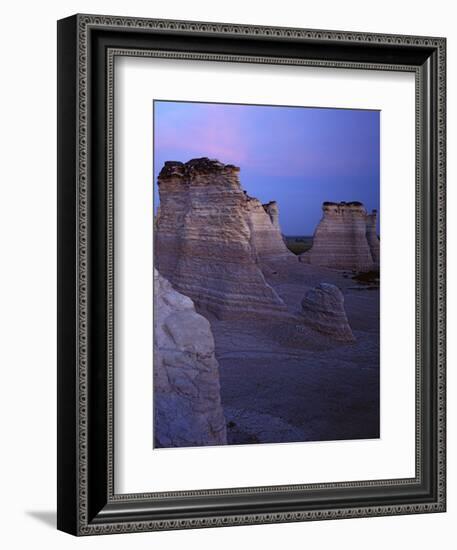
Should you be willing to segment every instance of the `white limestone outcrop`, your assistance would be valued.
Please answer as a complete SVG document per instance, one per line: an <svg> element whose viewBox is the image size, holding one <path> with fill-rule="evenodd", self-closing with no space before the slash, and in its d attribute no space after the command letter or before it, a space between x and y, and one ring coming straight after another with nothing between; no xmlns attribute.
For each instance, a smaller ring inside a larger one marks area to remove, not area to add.
<svg viewBox="0 0 457 550"><path fill-rule="evenodd" d="M174 447L220 445L227 443L226 424L220 397L219 367L215 355L214 341L209 322L195 311L194 305L191 299L177 292L168 281L155 270L154 275L154 438L156 447Z"/></svg>
<svg viewBox="0 0 457 550"><path fill-rule="evenodd" d="M248 196L241 187L239 179L239 168L202 157L183 163L171 161L164 164L158 179L160 207L157 217L155 241L155 255L157 267L179 292L191 297L199 311L212 314L219 318L267 317L287 314L287 309L283 301L272 287L266 282L261 265L276 260L290 259L297 262L297 258L285 247L277 219L277 208L270 204L264 207L258 200Z"/></svg>
<svg viewBox="0 0 457 550"><path fill-rule="evenodd" d="M311 249L300 255L300 261L319 266L343 270L366 271L379 269L379 241L376 231L376 211L368 215L363 205L359 202L343 202L339 203L323 202L323 216L316 229L313 238L313 243Z"/></svg>

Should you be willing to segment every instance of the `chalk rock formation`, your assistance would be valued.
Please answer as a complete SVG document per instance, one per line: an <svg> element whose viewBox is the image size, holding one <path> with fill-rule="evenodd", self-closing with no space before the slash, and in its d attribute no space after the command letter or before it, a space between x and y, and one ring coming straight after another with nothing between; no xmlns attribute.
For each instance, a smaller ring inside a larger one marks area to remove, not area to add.
<svg viewBox="0 0 457 550"><path fill-rule="evenodd" d="M331 336L336 340L348 342L354 341L355 339L349 324L344 307L344 298L339 288L334 285L326 283L321 283L316 287L308 291L302 301L302 315L306 324L318 331Z"/></svg>
<svg viewBox="0 0 457 550"><path fill-rule="evenodd" d="M379 269L380 255L380 244L379 239L377 233L377 211L373 210L372 214L368 214L367 217L366 236L367 240L375 266L375 268Z"/></svg>
<svg viewBox="0 0 457 550"><path fill-rule="evenodd" d="M246 205L247 213L247 218L251 234L250 240L254 255L260 264L267 264L278 261L283 262L291 261L296 262L296 256L286 247L279 224L279 208L275 201L263 205L258 199L246 195L247 201Z"/></svg>
<svg viewBox="0 0 457 550"><path fill-rule="evenodd" d="M239 168L202 157L185 163L171 161L165 163L158 177L160 200L155 241L155 255L158 269L173 285L178 291L192 298L198 311L209 312L219 318L228 318L282 315L286 314L286 307L275 291L266 281L261 269L261 262L293 256L284 244L277 219L277 210L271 205L264 208L258 200L250 197L242 190L239 180Z"/></svg>
<svg viewBox="0 0 457 550"><path fill-rule="evenodd" d="M368 271L376 268L379 261L379 240L376 234L376 213L368 215L363 205L358 202L339 203L323 202L323 216L316 229L313 239L313 244L310 250L300 255L300 261L320 266L336 269L344 269L362 271Z"/></svg>
<svg viewBox="0 0 457 550"><path fill-rule="evenodd" d="M281 231L279 223L279 209L278 205L276 201L270 201L270 202L263 205L262 205L266 213L268 214L273 225L280 233Z"/></svg>
<svg viewBox="0 0 457 550"><path fill-rule="evenodd" d="M227 443L226 424L220 398L219 368L214 351L214 341L209 322L195 311L193 303L191 299L175 291L170 283L155 270L154 275L155 297L154 326L154 433L156 446L161 447L219 445Z"/></svg>

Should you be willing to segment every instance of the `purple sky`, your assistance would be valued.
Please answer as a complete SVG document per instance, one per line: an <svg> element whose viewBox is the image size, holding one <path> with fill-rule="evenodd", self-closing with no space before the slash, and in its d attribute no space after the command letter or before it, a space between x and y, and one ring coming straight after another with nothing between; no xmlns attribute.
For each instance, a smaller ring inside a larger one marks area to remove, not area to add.
<svg viewBox="0 0 457 550"><path fill-rule="evenodd" d="M184 162L196 157L208 157L239 166L241 185L248 193L264 202L277 200L280 210L280 222L284 235L312 235L321 217L321 206L323 201L361 201L369 209L379 209L380 117L379 111L202 103L154 101L154 182L165 161L172 160ZM157 187L155 183L155 204L158 204Z"/></svg>

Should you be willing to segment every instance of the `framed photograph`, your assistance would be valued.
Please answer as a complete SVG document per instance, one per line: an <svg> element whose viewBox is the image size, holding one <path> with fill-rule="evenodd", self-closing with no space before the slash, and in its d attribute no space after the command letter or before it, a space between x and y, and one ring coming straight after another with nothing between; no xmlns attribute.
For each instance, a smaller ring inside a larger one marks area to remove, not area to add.
<svg viewBox="0 0 457 550"><path fill-rule="evenodd" d="M445 512L445 38L439 38L90 15L77 15L58 21L58 528L71 534L84 535L436 512Z"/></svg>

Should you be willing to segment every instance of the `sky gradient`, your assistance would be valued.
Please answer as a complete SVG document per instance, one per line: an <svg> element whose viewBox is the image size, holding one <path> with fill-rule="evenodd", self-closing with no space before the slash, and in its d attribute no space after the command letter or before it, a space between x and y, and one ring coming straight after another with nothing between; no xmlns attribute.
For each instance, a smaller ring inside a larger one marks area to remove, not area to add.
<svg viewBox="0 0 457 550"><path fill-rule="evenodd" d="M154 201L158 206L157 177L165 161L170 160L185 162L193 158L204 157L214 158L224 163L239 166L241 186L251 195L265 203L275 199L279 203L280 223L284 235L312 235L322 215L321 205L325 201L361 201L368 210L379 209L380 157L380 111L361 110L180 102L154 101Z"/></svg>

